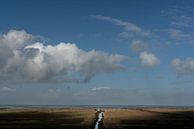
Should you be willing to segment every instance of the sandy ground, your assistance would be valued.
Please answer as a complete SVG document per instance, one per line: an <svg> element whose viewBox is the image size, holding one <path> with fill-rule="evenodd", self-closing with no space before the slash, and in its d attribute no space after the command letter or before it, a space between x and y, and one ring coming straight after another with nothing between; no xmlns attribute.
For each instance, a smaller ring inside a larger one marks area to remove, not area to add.
<svg viewBox="0 0 194 129"><path fill-rule="evenodd" d="M161 109L157 108L159 109L135 109L105 109L105 117L103 121L103 123L106 129L194 129L194 109Z"/></svg>
<svg viewBox="0 0 194 129"><path fill-rule="evenodd" d="M0 109L0 129L91 129L95 121L96 117L96 111L93 109Z"/></svg>

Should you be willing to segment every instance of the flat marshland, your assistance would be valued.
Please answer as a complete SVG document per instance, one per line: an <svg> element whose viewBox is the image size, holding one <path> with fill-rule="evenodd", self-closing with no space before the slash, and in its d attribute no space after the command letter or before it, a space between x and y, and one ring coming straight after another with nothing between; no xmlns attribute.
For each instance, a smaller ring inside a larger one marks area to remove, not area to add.
<svg viewBox="0 0 194 129"><path fill-rule="evenodd" d="M106 109L105 111L105 115L103 123L106 128L107 129L194 129L194 109L169 109L159 108L149 109L145 108L147 109Z"/></svg>
<svg viewBox="0 0 194 129"><path fill-rule="evenodd" d="M0 129L94 129L97 118L97 113L96 109L92 108L59 108L61 109L55 108L50 109L48 108L26 108L20 109L14 108L12 109L0 109ZM99 129L194 129L194 109L173 109L161 108L129 109L107 108L100 109L104 112L103 122L100 122Z"/></svg>
<svg viewBox="0 0 194 129"><path fill-rule="evenodd" d="M34 108L36 109L1 109L0 112L0 129L90 129L92 128L96 118L96 111L93 109L38 109Z"/></svg>

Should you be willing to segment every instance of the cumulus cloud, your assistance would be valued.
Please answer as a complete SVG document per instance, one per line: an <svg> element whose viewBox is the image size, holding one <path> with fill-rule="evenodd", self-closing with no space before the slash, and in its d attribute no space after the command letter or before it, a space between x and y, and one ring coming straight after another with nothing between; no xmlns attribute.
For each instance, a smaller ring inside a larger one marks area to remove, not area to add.
<svg viewBox="0 0 194 129"><path fill-rule="evenodd" d="M24 45L25 43L31 39L32 39L32 35L28 34L24 31L23 30L19 31L14 30L10 30L7 34L4 34L0 36L0 69L2 69L6 67L8 67L6 66L11 64L9 63L13 61L16 59L19 52L19 48L20 50Z"/></svg>
<svg viewBox="0 0 194 129"><path fill-rule="evenodd" d="M48 79L54 77L62 72L66 74L66 75L71 74L75 72L83 74L84 78L85 81L90 80L92 76L99 72L111 72L117 70L122 69L122 66L118 63L123 60L125 59L125 57L120 55L110 55L106 53L94 50L87 52L80 49L74 44L66 43L61 43L55 46L50 45L46 46L40 43L39 43L34 44L29 46L26 46L25 49L30 49L31 53L35 53L35 56L31 58L27 58L24 63L24 68L26 76L30 78L30 79L37 80Z"/></svg>
<svg viewBox="0 0 194 129"><path fill-rule="evenodd" d="M7 45L8 47L9 45L9 48L13 49L17 49L22 47L24 44L25 43L31 39L32 39L33 36L32 35L27 33L23 30L19 31L15 30L10 30L7 34L3 34L0 40L2 42L1 44L3 43Z"/></svg>
<svg viewBox="0 0 194 129"><path fill-rule="evenodd" d="M160 62L160 60L156 57L154 53L152 53L144 51L145 52L141 52L139 57L140 59L141 64L146 67L150 67L148 68L153 67L159 64Z"/></svg>
<svg viewBox="0 0 194 129"><path fill-rule="evenodd" d="M133 40L131 44L131 47L133 51L138 52L144 51L148 49L149 45L148 47L148 44L141 40Z"/></svg>
<svg viewBox="0 0 194 129"><path fill-rule="evenodd" d="M110 54L100 51L93 50L89 51L85 51L79 48L73 43L61 43L54 45L45 45L40 42L32 42L28 43L34 36L23 31L10 30L7 34L3 34L0 38L0 74L3 75L5 74L11 76L16 74L23 79L31 80L35 81L54 80L66 81L77 82L85 82L90 80L95 74L103 72L111 72L123 69L123 67L120 63L127 58L126 57L118 54Z"/></svg>
<svg viewBox="0 0 194 129"><path fill-rule="evenodd" d="M187 75L192 74L194 74L194 60L190 58L186 59L187 60L182 60L178 58L176 58L171 61L171 66L175 74L177 74L179 76Z"/></svg>

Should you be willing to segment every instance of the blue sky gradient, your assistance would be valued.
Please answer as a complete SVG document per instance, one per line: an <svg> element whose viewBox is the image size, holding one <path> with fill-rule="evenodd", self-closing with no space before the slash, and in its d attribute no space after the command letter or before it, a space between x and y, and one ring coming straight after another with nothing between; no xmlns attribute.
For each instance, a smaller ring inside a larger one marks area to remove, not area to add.
<svg viewBox="0 0 194 129"><path fill-rule="evenodd" d="M96 74L87 82L82 83L68 82L57 82L47 81L42 82L30 80L26 80L22 77L16 84L10 78L8 82L1 79L0 94L0 104L93 104L103 104L156 105L193 105L194 89L194 82L193 78L194 72L194 8L191 6L194 5L194 1L190 0L138 0L124 0L120 1L116 0L109 0L105 1L101 0L95 1L85 0L81 1L71 0L51 0L29 1L21 0L15 1L7 0L0 3L0 26L1 38L11 30L23 31L36 37L34 41L38 41L46 45L57 45L61 42L74 44L80 49L86 52L93 50L111 55L118 54L128 58L119 63L125 69L105 72L98 69ZM79 74L75 73L77 77Z"/></svg>

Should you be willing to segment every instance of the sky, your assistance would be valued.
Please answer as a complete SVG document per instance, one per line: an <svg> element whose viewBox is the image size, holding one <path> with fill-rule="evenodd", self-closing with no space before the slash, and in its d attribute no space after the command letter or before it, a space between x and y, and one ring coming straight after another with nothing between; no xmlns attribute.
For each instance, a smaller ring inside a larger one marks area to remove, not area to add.
<svg viewBox="0 0 194 129"><path fill-rule="evenodd" d="M190 0L129 0L109 0L105 1L101 0L96 1L86 0L79 1L77 0L39 0L30 1L20 0L16 1L8 0L2 0L0 6L0 105L8 104L53 105L157 105L183 105L190 106L194 104L194 36L194 1Z"/></svg>

